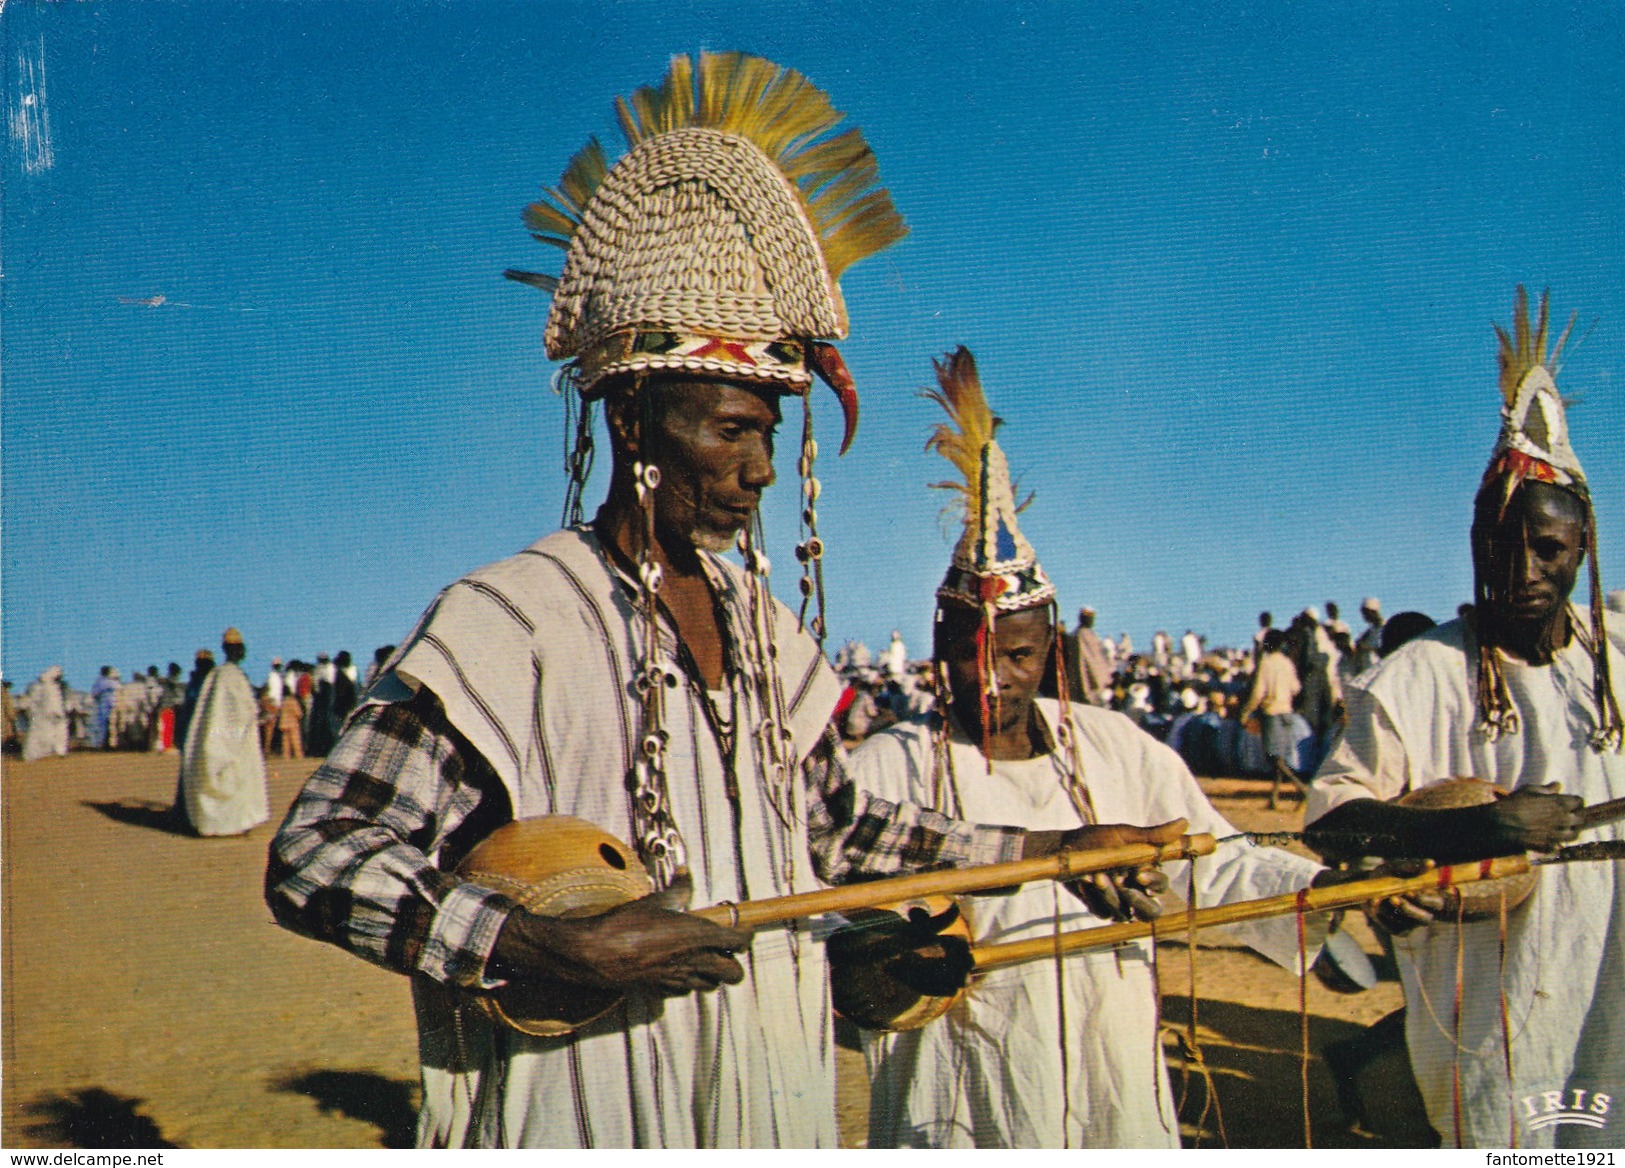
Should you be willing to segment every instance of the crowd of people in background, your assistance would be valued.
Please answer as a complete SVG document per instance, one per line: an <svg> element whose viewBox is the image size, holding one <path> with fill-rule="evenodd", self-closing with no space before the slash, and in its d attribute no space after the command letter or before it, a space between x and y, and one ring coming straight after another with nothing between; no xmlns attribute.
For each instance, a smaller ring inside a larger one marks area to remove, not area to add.
<svg viewBox="0 0 1625 1168"><path fill-rule="evenodd" d="M1096 612L1086 606L1062 633L1062 665L1070 700L1118 710L1179 753L1194 773L1206 776L1306 776L1314 773L1343 723L1343 685L1436 623L1426 614L1409 610L1386 618L1376 597L1360 605L1361 628L1350 627L1336 602L1306 607L1281 627L1270 612L1261 612L1251 645L1211 648L1206 637L1188 628L1177 640L1159 629L1146 652L1137 652L1128 633L1103 637L1095 630ZM216 663L213 650L199 649L189 678L173 661L161 675L156 665L134 671L127 682L116 668L105 665L88 691L74 690L53 665L18 697L11 681L0 682L4 750L30 760L76 749L146 751L182 749L201 685ZM318 654L314 663L276 657L256 691L262 749L266 757L325 757L349 714L395 648L386 644L360 672L348 651ZM938 698L929 659L912 659L897 631L879 654L851 639L834 654L834 668L847 686L834 717L844 739L853 745L881 729L931 712ZM1060 674L1051 666L1042 693L1057 695ZM1609 606L1625 606L1617 592Z"/></svg>
<svg viewBox="0 0 1625 1168"><path fill-rule="evenodd" d="M1245 647L1211 647L1206 637L1188 628L1177 640L1161 629L1152 636L1148 651L1137 652L1128 633L1101 637L1093 608L1080 609L1076 625L1062 632L1060 671L1052 665L1041 692L1057 697L1063 674L1069 700L1117 710L1179 753L1194 773L1207 776L1267 776L1284 773L1298 779L1313 773L1342 724L1344 684L1435 623L1427 614L1406 611L1386 619L1377 598L1367 598L1360 607L1362 626L1356 630L1343 620L1337 602L1306 607L1280 628L1270 612L1261 612L1253 642ZM929 660L909 660L900 635L894 632L889 647L877 656L861 642L847 641L833 661L847 688L836 715L844 739L855 744L874 732L933 710L937 697Z"/></svg>
<svg viewBox="0 0 1625 1168"><path fill-rule="evenodd" d="M217 664L215 650L199 649L189 676L173 661L162 674L155 665L133 670L128 681L115 666L103 666L88 690L76 690L65 680L61 666L49 667L18 696L10 679L0 683L0 743L7 754L19 754L26 762L75 750L160 752L183 749L203 683ZM301 758L326 756L344 721L394 646L378 648L364 674L358 671L349 651L317 655L314 664L297 658L274 657L268 672L256 689L261 747L267 757Z"/></svg>

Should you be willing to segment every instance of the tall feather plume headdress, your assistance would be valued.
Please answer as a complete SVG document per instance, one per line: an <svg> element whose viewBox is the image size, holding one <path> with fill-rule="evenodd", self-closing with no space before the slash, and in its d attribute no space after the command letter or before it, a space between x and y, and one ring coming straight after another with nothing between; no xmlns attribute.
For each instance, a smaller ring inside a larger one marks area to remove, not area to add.
<svg viewBox="0 0 1625 1168"><path fill-rule="evenodd" d="M1625 741L1625 723L1613 691L1597 544L1595 514L1586 477L1569 440L1565 405L1554 380L1577 314L1573 315L1549 350L1549 293L1542 292L1536 321L1531 325L1526 289L1520 284L1515 293L1511 333L1496 324L1502 425L1479 489L1479 499L1493 502L1501 519L1521 485L1530 481L1549 483L1574 493L1584 504L1590 583L1589 640L1583 628L1576 629L1593 658L1598 721L1590 740L1596 749L1619 751ZM1476 675L1480 716L1484 730L1492 739L1520 731L1520 719L1507 686L1499 649L1481 644L1477 654ZM1475 608L1481 611L1489 600L1490 581L1475 578Z"/></svg>
<svg viewBox="0 0 1625 1168"><path fill-rule="evenodd" d="M1537 323L1531 328L1526 290L1521 284L1515 292L1512 334L1496 324L1502 405L1502 427L1483 480L1503 482L1502 511L1522 480L1532 479L1570 488L1589 498L1584 472L1569 442L1565 406L1555 383L1561 354L1574 325L1574 315L1548 352L1549 294L1542 292Z"/></svg>
<svg viewBox="0 0 1625 1168"><path fill-rule="evenodd" d="M937 590L938 618L948 608L970 609L979 615L976 636L982 750L989 769L993 766L989 742L999 702L995 630L999 616L1042 608L1048 611L1052 629L1057 627L1056 591L1018 525L1017 516L1025 505L1017 506L1007 461L994 436L1002 422L987 404L973 355L963 345L934 364L939 389L922 394L942 407L949 420L936 424L925 446L946 458L959 473L960 481L935 482L931 486L955 492L963 509L964 531L956 545L945 578ZM1054 728L1057 749L1065 761L1068 793L1084 822L1095 822L1071 721L1064 664L1059 638L1051 640L1061 714ZM945 776L958 802L957 786L953 778L944 722L937 733L935 779L939 787ZM937 661L939 692L947 693L946 669ZM940 789L935 792L936 806L942 806Z"/></svg>
<svg viewBox="0 0 1625 1168"><path fill-rule="evenodd" d="M874 156L858 129L839 130L843 117L826 94L793 70L745 53L675 55L662 82L615 101L628 151L612 166L595 138L573 158L561 179L523 213L533 237L567 252L559 277L512 270L504 274L553 293L544 339L550 359L571 361L575 387L588 401L603 379L622 372L682 370L746 380L804 396L816 372L840 394L847 421L844 450L856 425L856 392L838 354L827 341L845 338L850 323L838 280L850 265L900 240L908 230L880 181Z"/></svg>
<svg viewBox="0 0 1625 1168"><path fill-rule="evenodd" d="M955 548L948 573L936 594L941 600L979 608L986 606L1003 613L1050 605L1056 593L1016 521L1018 511L1005 456L994 436L1001 421L988 406L972 354L963 346L934 364L939 390L924 393L943 408L950 421L936 425L927 443L957 469L963 481L931 484L958 493L964 509L965 529Z"/></svg>

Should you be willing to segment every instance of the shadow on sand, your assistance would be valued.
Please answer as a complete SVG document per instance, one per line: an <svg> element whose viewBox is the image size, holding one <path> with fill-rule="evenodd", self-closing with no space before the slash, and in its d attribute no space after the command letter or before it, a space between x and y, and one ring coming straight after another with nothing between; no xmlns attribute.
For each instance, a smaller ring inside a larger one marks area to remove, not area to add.
<svg viewBox="0 0 1625 1168"><path fill-rule="evenodd" d="M414 1099L418 1084L363 1071L301 1070L286 1073L270 1082L273 1090L305 1095L315 1101L323 1113L335 1113L375 1125L380 1131L381 1145L388 1149L414 1148L417 1115Z"/></svg>
<svg viewBox="0 0 1625 1168"><path fill-rule="evenodd" d="M166 1139L153 1119L137 1113L144 1100L118 1095L99 1086L46 1096L26 1104L24 1128L29 1137L45 1144L88 1149L160 1149L181 1147Z"/></svg>
<svg viewBox="0 0 1625 1168"><path fill-rule="evenodd" d="M1296 1011L1256 1008L1219 1000L1202 1000L1198 1004L1200 1064L1183 1045L1190 1017L1189 997L1163 998L1163 1027L1178 1031L1179 1039L1165 1046L1175 1098L1183 1100L1180 1116L1186 1147L1200 1138L1200 1147L1220 1147L1220 1115L1231 1147L1304 1147L1301 1019ZM1308 1110L1312 1120L1310 1137L1314 1147L1398 1148L1438 1146L1402 1048L1391 1058L1378 1059L1360 1072L1355 1088L1363 1103L1364 1117L1348 1117L1321 1052L1329 1045L1364 1034L1367 1028L1354 1023L1309 1015ZM1220 1107L1209 1104L1209 1076Z"/></svg>
<svg viewBox="0 0 1625 1168"><path fill-rule="evenodd" d="M116 801L82 801L82 805L88 807L117 822L190 838L195 835L171 805L158 803L148 800L125 799Z"/></svg>

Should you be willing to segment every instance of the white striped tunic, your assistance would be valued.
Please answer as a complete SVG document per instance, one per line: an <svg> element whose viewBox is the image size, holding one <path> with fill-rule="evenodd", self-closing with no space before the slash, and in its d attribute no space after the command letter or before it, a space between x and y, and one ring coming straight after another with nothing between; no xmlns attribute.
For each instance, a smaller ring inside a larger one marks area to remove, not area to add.
<svg viewBox="0 0 1625 1168"><path fill-rule="evenodd" d="M629 999L625 1007L567 1037L541 1040L491 1026L426 979L415 979L424 1090L418 1142L426 1146L631 1147L810 1147L835 1145L832 1038L823 955L802 928L761 930L745 955L745 982L710 993L667 999ZM580 526L551 534L522 553L468 575L441 594L398 655L394 671L438 696L450 721L488 760L507 790L516 817L574 814L630 842L634 837L626 779L641 735L640 707L632 682L637 663L635 583L606 561L590 528ZM744 669L731 668L716 705L734 717L738 810L729 804L725 749L691 686L667 690L667 771L672 813L687 846L696 906L816 889L805 836L805 797L799 777L784 786L788 828L772 807L756 729L769 718ZM838 696L838 684L816 646L782 605L773 604L779 669L797 761L816 743ZM744 573L723 559L705 557L736 660L753 651ZM675 630L662 621L661 642L675 662Z"/></svg>

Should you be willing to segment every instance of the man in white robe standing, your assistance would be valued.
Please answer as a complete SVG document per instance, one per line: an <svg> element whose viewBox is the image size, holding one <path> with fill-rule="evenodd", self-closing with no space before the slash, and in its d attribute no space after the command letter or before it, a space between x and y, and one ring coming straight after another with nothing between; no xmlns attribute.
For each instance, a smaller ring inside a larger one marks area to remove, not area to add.
<svg viewBox="0 0 1625 1168"><path fill-rule="evenodd" d="M241 666L247 650L240 631L228 627L222 638L223 662L212 669L202 683L182 754L177 810L187 824L200 836L225 836L241 834L266 821L269 815L266 777L259 735L259 708L253 686Z"/></svg>
<svg viewBox="0 0 1625 1168"><path fill-rule="evenodd" d="M32 761L49 756L68 754L68 722L62 682L61 666L50 666L27 689L24 696L27 724L23 742L23 760Z"/></svg>
<svg viewBox="0 0 1625 1168"><path fill-rule="evenodd" d="M853 751L849 768L860 789L890 801L917 802L970 822L1005 821L1052 837L1092 824L1160 824L1166 830L1238 834L1209 804L1180 758L1117 712L1082 704L1037 697L1041 677L1056 651L1055 591L1017 525L1009 475L969 352L962 348L937 367L942 401L959 428L939 426L931 442L965 474L966 529L937 597L936 662L951 703L947 718L906 723L871 737ZM942 1019L903 1033L865 1032L865 1054L871 1076L869 1147L1179 1147L1179 1124L1158 1037L1159 1002L1148 942L1065 957L1030 962L989 971ZM978 944L1014 941L1159 914L1155 895L1169 885L1186 889L1187 868L1179 865L1077 884L1075 894L1047 881L961 900ZM1233 839L1196 864L1198 906L1292 893L1312 884L1321 866L1283 851ZM1280 964L1296 969L1299 937L1292 917L1238 925L1230 932ZM1308 958L1313 961L1324 934L1323 918L1308 917Z"/></svg>
<svg viewBox="0 0 1625 1168"><path fill-rule="evenodd" d="M1547 303L1532 331L1521 286L1515 304L1514 340L1501 331L1502 431L1475 500L1472 539L1476 597L1467 617L1424 633L1393 653L1349 691L1347 730L1312 785L1306 813L1311 841L1328 856L1385 855L1455 862L1517 852L1554 850L1587 828L1584 842L1621 840L1619 823L1585 825L1578 808L1625 797L1620 714L1611 679L1625 661L1604 627L1589 488L1569 442L1564 408L1551 375L1567 332L1546 355ZM1506 913L1504 939L1499 915L1458 923L1453 905L1438 895L1385 903L1381 916L1394 932L1406 997L1406 1043L1431 1122L1447 1146L1618 1147L1625 1133L1625 917L1625 860L1547 866L1529 899ZM1464 775L1496 784L1495 801L1451 809L1424 809L1391 801L1438 781ZM1592 607L1585 615L1568 602L1581 566L1591 559Z"/></svg>
<svg viewBox="0 0 1625 1168"><path fill-rule="evenodd" d="M672 908L765 898L816 888L808 829L891 841L868 852L871 872L895 871L914 849L952 865L1012 860L1029 849L1025 833L1006 826L976 828L855 796L826 728L841 688L809 630L823 627L821 611L804 623L770 596L757 512L769 484L782 394L806 398L815 375L834 387L855 424L856 388L832 344L848 332L838 278L845 266L895 241L904 230L857 132L833 135L841 117L802 76L756 57L709 53L674 58L665 81L621 106L630 151L611 167L594 140L525 219L537 236L567 248L562 277L509 273L554 294L545 340L579 416L565 529L446 588L391 660L286 818L271 851L266 896L280 923L414 977L423 1085L418 1140L424 1147L813 1147L835 1145L832 1020L821 944L804 922L744 934ZM596 916L563 920L531 912L490 882L454 872L473 844L510 819L575 815L630 843L659 891ZM537 1038L493 1024L467 992L546 981L621 994L621 1006L564 1036ZM809 415L799 460L807 535L798 548L804 598L819 595L815 460ZM604 405L613 458L608 496L591 524L580 521L597 405ZM717 554L739 546L743 569Z"/></svg>

